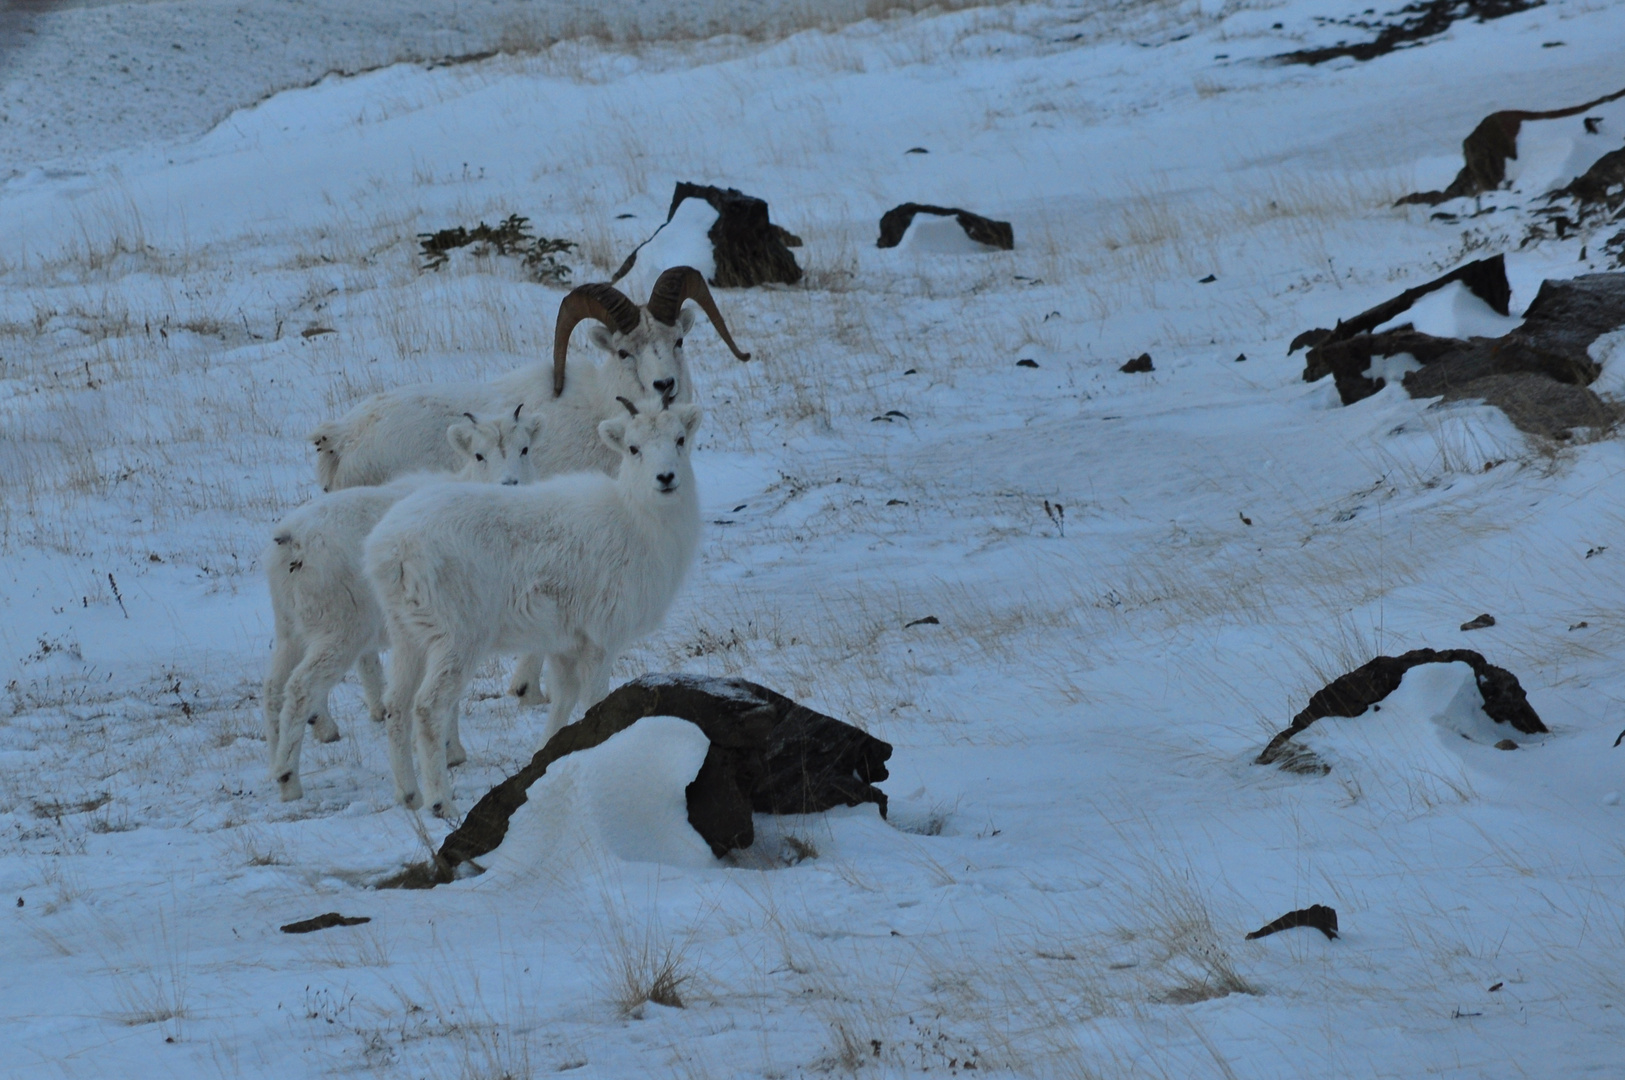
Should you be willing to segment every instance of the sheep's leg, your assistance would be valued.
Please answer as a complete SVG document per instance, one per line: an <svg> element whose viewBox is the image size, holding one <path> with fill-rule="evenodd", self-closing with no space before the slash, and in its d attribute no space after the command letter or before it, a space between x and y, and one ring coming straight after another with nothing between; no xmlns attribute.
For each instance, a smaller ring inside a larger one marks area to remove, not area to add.
<svg viewBox="0 0 1625 1080"><path fill-rule="evenodd" d="M464 658L465 653L448 642L437 641L427 651L425 675L414 709L418 763L421 769L425 799L432 812L444 818L454 818L456 814L448 771L448 743L460 699L473 673Z"/></svg>
<svg viewBox="0 0 1625 1080"><path fill-rule="evenodd" d="M383 700L385 683L382 665L376 651L368 649L363 651L357 660L356 665L362 686L364 700L368 708L370 719L376 722L382 722L384 718Z"/></svg>
<svg viewBox="0 0 1625 1080"><path fill-rule="evenodd" d="M418 809L422 804L413 763L411 726L413 722L414 704L424 671L425 657L420 647L403 639L405 635L391 634L392 652L388 683L383 702L390 761L397 800L408 809Z"/></svg>
<svg viewBox="0 0 1625 1080"><path fill-rule="evenodd" d="M589 709L607 696L609 691L608 684L614 659L603 648L590 643L581 650L578 667L583 687L582 703L584 710Z"/></svg>
<svg viewBox="0 0 1625 1080"><path fill-rule="evenodd" d="M549 739L567 724L581 693L582 685L575 658L564 654L553 654L548 657L546 667L548 684L551 691L551 699L544 735Z"/></svg>
<svg viewBox="0 0 1625 1080"><path fill-rule="evenodd" d="M547 703L549 699L542 677L542 670L545 659L544 654L528 653L520 657L510 682L509 693L518 698L522 706L539 706Z"/></svg>
<svg viewBox="0 0 1625 1080"><path fill-rule="evenodd" d="M447 761L448 767L454 767L466 763L468 756L466 750L460 740L460 717L461 707L460 703L451 709L449 716L448 732L445 741L447 749Z"/></svg>
<svg viewBox="0 0 1625 1080"><path fill-rule="evenodd" d="M290 675L303 657L304 649L291 636L279 633L262 691L268 760L274 775L280 744L283 705L286 685Z"/></svg>
<svg viewBox="0 0 1625 1080"><path fill-rule="evenodd" d="M280 736L273 769L284 802L302 797L302 787L299 780L299 760L304 726L320 731L319 720L325 715L327 698L332 688L345 674L354 658L354 650L351 643L341 638L321 638L309 645L302 660L294 669L285 686Z"/></svg>

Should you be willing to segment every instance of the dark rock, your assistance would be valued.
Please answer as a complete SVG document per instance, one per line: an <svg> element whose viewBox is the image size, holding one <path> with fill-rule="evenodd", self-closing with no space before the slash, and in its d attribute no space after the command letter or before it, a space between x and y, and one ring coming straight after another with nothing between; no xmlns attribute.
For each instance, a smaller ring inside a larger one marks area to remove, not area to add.
<svg viewBox="0 0 1625 1080"><path fill-rule="evenodd" d="M1334 330L1323 328L1313 328L1300 333L1295 337L1289 346L1289 356L1301 348L1308 346L1316 346L1334 334Z"/></svg>
<svg viewBox="0 0 1625 1080"><path fill-rule="evenodd" d="M902 204L884 213L880 221L880 231L877 248L891 248L899 244L916 214L923 213L954 217L970 239L978 243L1005 250L1014 250L1013 229L1010 223L987 218L965 210L910 202Z"/></svg>
<svg viewBox="0 0 1625 1080"><path fill-rule="evenodd" d="M678 181L667 216L668 223L684 199L697 198L709 203L720 215L707 234L712 246L715 268L710 284L721 287L749 287L770 283L795 284L803 273L789 248L802 245L800 238L771 223L767 201L735 190ZM611 280L618 281L633 269L641 244L625 260Z"/></svg>
<svg viewBox="0 0 1625 1080"><path fill-rule="evenodd" d="M1492 627L1496 625L1496 621L1492 615L1484 613L1460 625L1460 631L1468 631L1483 628Z"/></svg>
<svg viewBox="0 0 1625 1080"><path fill-rule="evenodd" d="M1498 741L1494 744L1494 748L1505 751L1520 749L1520 744L1510 739L1503 739Z"/></svg>
<svg viewBox="0 0 1625 1080"><path fill-rule="evenodd" d="M1283 763L1287 767L1306 752L1291 742L1292 738L1325 716L1356 717L1383 699L1399 686L1406 672L1419 664L1465 662L1473 668L1485 711L1495 723L1505 723L1525 734L1547 733L1546 727L1530 705L1518 679L1510 671L1488 663L1478 651L1461 649L1439 650L1418 648L1396 657L1380 656L1329 683L1311 697L1306 708L1295 716L1288 728L1274 736L1255 760L1255 764ZM1322 766L1311 771L1327 771Z"/></svg>
<svg viewBox="0 0 1625 1080"><path fill-rule="evenodd" d="M1138 357L1129 361L1120 367L1120 371L1126 373L1146 373L1155 371L1150 353L1143 353Z"/></svg>
<svg viewBox="0 0 1625 1080"><path fill-rule="evenodd" d="M1031 368L1037 369L1039 365L1036 361L1029 358L1024 358L1017 361L1016 366Z"/></svg>
<svg viewBox="0 0 1625 1080"><path fill-rule="evenodd" d="M527 765L484 795L442 845L433 866L421 869L436 882L448 881L465 865L493 850L503 841L512 814L528 800L528 788L565 754L595 747L645 716L674 716L695 723L712 743L704 763L686 790L689 820L717 855L748 846L755 840L751 813L818 813L836 806L873 802L886 813L887 796L872 784L886 778L891 746L852 726L809 709L769 689L744 680L652 673L623 685L587 711L583 719L558 731Z"/></svg>
<svg viewBox="0 0 1625 1080"><path fill-rule="evenodd" d="M370 917L347 917L335 912L330 912L309 919L285 924L280 927L281 932L291 934L303 934L333 927L358 925L370 922Z"/></svg>
<svg viewBox="0 0 1625 1080"><path fill-rule="evenodd" d="M1329 360L1322 357L1322 352L1330 346L1364 335L1408 310L1415 302L1449 284L1459 281L1500 315L1508 315L1512 289L1506 277L1504 255L1497 255L1465 264L1439 277L1412 288L1345 321L1340 320L1336 328L1330 331L1310 330L1298 335L1289 348L1289 355L1303 345L1310 345L1303 381L1314 381L1333 371ZM1409 349L1397 349L1392 353L1375 353L1375 355L1392 355ZM1438 341L1454 341L1454 339L1432 339Z"/></svg>
<svg viewBox="0 0 1625 1080"><path fill-rule="evenodd" d="M1245 935L1245 940L1255 940L1288 929L1307 926L1320 930L1329 939L1335 939L1339 936L1336 909L1326 905L1316 904L1304 909L1294 910L1267 924L1258 930Z"/></svg>
<svg viewBox="0 0 1625 1080"><path fill-rule="evenodd" d="M1409 5L1381 16L1394 22L1366 21L1361 15L1335 21L1340 24L1377 33L1374 39L1362 42L1294 51L1277 57L1280 62L1313 65L1346 56L1363 62L1402 48L1414 47L1445 32L1458 20L1476 17L1480 23L1544 5L1544 0L1415 0ZM1366 9L1364 16L1373 15L1373 9Z"/></svg>
<svg viewBox="0 0 1625 1080"><path fill-rule="evenodd" d="M1581 105L1562 109L1543 111L1506 110L1493 113L1480 122L1463 142L1464 166L1449 186L1441 191L1419 192L1402 197L1395 205L1414 204L1434 205L1456 198L1475 195L1498 188L1505 180L1507 159L1517 159L1517 140L1523 122L1565 118L1625 96L1625 88Z"/></svg>

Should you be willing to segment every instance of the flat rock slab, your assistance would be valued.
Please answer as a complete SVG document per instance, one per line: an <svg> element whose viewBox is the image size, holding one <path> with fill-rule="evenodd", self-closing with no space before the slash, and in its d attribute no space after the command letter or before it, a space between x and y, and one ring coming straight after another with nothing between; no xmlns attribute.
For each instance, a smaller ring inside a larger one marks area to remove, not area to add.
<svg viewBox="0 0 1625 1080"><path fill-rule="evenodd" d="M1375 359L1408 353L1424 366L1403 376L1402 383L1412 398L1442 397L1447 400L1481 400L1501 408L1521 431L1563 438L1575 427L1606 427L1620 418L1620 406L1599 398L1589 387L1601 372L1588 349L1599 336L1625 326L1625 273L1604 273L1543 282L1521 325L1499 338L1456 338L1432 336L1403 325L1377 334L1370 331L1404 313L1423 296L1458 280L1499 314L1505 314L1509 297L1502 256L1470 263L1370 309L1332 329L1307 331L1294 340L1293 348L1309 346L1303 378L1309 382L1332 374L1342 403L1349 405L1372 395L1387 383L1368 374Z"/></svg>
<svg viewBox="0 0 1625 1080"><path fill-rule="evenodd" d="M769 689L747 681L676 674L650 674L623 685L588 710L583 719L558 731L525 767L487 792L443 843L432 866L412 868L388 884L421 887L452 880L458 868L494 850L504 840L511 817L528 800L527 790L554 762L571 753L596 747L645 716L673 716L696 724L712 743L697 776L686 790L689 821L719 857L730 850L749 847L754 841L753 813L790 814L816 813L835 807L873 803L886 813L887 797L874 784L885 779L892 746L854 727L801 705Z"/></svg>
<svg viewBox="0 0 1625 1080"><path fill-rule="evenodd" d="M880 248L897 247L916 215L921 213L954 218L971 241L1004 250L1014 250L1013 228L1010 223L987 218L963 209L909 202L899 205L884 213L880 220L880 231L876 246Z"/></svg>
<svg viewBox="0 0 1625 1080"><path fill-rule="evenodd" d="M312 918L285 924L280 927L281 932L289 934L303 934L335 927L359 925L371 922L371 917L346 917L337 912L329 912Z"/></svg>
<svg viewBox="0 0 1625 1080"><path fill-rule="evenodd" d="M1508 670L1488 663L1478 651L1463 649L1440 650L1418 649L1396 656L1380 656L1329 683L1310 697L1307 707L1294 717L1289 727L1275 735L1257 757L1254 764L1280 764L1287 769L1305 756L1292 738L1326 716L1358 717L1398 688L1406 672L1420 664L1462 662L1472 667L1483 702L1483 711L1498 724L1504 723L1523 734L1540 734L1549 731L1530 704L1516 676ZM1327 767L1317 764L1296 771L1325 772Z"/></svg>

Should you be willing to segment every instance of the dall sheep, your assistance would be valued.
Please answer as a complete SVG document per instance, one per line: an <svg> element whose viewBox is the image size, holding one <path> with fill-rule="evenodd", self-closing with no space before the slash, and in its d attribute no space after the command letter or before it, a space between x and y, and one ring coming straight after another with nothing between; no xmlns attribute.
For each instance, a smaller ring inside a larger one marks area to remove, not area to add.
<svg viewBox="0 0 1625 1080"><path fill-rule="evenodd" d="M630 642L658 628L696 555L700 533L699 505L690 459L691 442L702 415L696 405L654 402L640 410L623 398L628 413L599 423L599 437L621 457L617 476L588 472L561 476L521 489L442 485L405 498L385 515L366 542L365 570L384 611L393 652L384 705L397 799L409 809L423 805L413 765L413 734L428 805L440 816L456 814L447 773L446 733L475 667L495 651L546 653L551 704L546 728L549 737L568 722L579 699L589 706L607 695L611 663Z"/></svg>
<svg viewBox="0 0 1625 1080"><path fill-rule="evenodd" d="M328 711L328 694L353 666L358 667L367 706L373 720L382 720L383 675L377 651L386 646L384 618L363 572L362 555L365 537L394 504L413 493L452 481L481 482L506 487L536 480L532 448L543 420L534 417L521 420L517 407L512 417L480 421L471 415L445 429L444 437L464 466L455 476L439 473L413 473L380 487L353 488L320 496L282 519L262 557L272 601L277 639L264 687L264 711L272 774L285 801L302 797L298 760L305 727L323 742L332 742L341 736ZM457 736L454 717L449 733L452 765L466 759Z"/></svg>
<svg viewBox="0 0 1625 1080"><path fill-rule="evenodd" d="M741 362L751 357L737 347L700 271L686 266L669 268L658 277L646 305L640 307L613 286L599 283L578 286L562 300L555 325L552 368L541 363L518 369L488 383L432 383L404 387L367 397L341 418L321 423L310 436L317 451L317 477L325 491L384 483L398 475L416 471L450 471L458 467L443 439L446 426L464 413L501 414L520 401L548 420L545 435L535 452L540 476L590 470L613 472L617 459L598 438L597 425L618 413L617 398L641 399L653 395L687 404L694 393L684 359L683 340L695 321L695 313L682 307L691 298L703 309L725 344ZM610 356L603 363L572 366L566 381L566 355L572 330L586 318L603 324L591 329L591 342Z"/></svg>

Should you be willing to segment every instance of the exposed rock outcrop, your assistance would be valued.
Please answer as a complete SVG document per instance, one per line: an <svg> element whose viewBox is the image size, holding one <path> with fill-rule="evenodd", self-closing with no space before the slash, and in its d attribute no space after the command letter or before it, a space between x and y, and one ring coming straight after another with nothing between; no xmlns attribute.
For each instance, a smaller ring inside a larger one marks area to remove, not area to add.
<svg viewBox="0 0 1625 1080"><path fill-rule="evenodd" d="M1549 731L1531 705L1515 674L1487 662L1478 651L1462 649L1441 650L1418 649L1396 656L1380 656L1339 677L1312 695L1305 709L1294 717L1289 727L1275 735L1257 757L1254 764L1279 764L1293 770L1296 761L1305 763L1294 771L1324 772L1327 768L1294 744L1291 739L1325 716L1358 717L1398 688L1407 671L1421 664L1462 662L1472 667L1483 702L1483 710L1492 720L1525 734L1545 733Z"/></svg>
<svg viewBox="0 0 1625 1080"><path fill-rule="evenodd" d="M672 716L693 722L712 743L700 771L686 791L689 821L718 856L754 843L752 813L801 814L870 802L886 813L886 795L873 785L887 777L892 746L852 726L801 705L769 689L744 680L672 674L650 674L622 685L588 711L583 719L558 731L525 767L487 792L443 843L432 866L399 883L425 885L451 880L459 867L495 849L505 837L511 815L528 800L527 789L564 755L592 748L646 716Z"/></svg>
<svg viewBox="0 0 1625 1080"><path fill-rule="evenodd" d="M1009 222L995 220L961 209L908 202L887 211L880 220L880 232L876 247L889 248L898 246L917 214L923 213L946 217L954 217L969 239L977 243L1004 250L1014 250L1013 228Z"/></svg>

